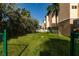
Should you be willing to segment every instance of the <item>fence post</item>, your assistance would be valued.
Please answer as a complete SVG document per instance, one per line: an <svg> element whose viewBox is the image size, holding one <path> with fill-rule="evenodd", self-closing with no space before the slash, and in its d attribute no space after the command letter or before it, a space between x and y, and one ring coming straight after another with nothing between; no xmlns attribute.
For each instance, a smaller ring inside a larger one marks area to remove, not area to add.
<svg viewBox="0 0 79 59"><path fill-rule="evenodd" d="M76 38L78 37L77 33L73 30L71 32L71 40L70 44L71 42L70 47L70 54L71 56L75 56L76 54Z"/></svg>
<svg viewBox="0 0 79 59"><path fill-rule="evenodd" d="M6 29L4 29L3 38L3 44L4 56L7 56L7 44L6 33Z"/></svg>

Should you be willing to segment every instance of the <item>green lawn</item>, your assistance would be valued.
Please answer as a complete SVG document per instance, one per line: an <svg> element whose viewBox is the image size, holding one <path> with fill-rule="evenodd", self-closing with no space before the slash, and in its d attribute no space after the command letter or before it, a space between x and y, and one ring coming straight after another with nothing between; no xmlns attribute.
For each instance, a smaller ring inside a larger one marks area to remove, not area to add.
<svg viewBox="0 0 79 59"><path fill-rule="evenodd" d="M60 55L58 56L62 55L60 56L65 55L70 55L70 38L66 37L62 35L60 35L49 33L34 33L30 34L27 34L23 36L21 36L8 40L8 55L12 55L19 56L17 55L26 56L32 56L47 55L51 55L49 56L54 55ZM3 50L2 48L3 46L2 47L3 42L1 43L0 44L0 55L4 54L3 53L2 49Z"/></svg>

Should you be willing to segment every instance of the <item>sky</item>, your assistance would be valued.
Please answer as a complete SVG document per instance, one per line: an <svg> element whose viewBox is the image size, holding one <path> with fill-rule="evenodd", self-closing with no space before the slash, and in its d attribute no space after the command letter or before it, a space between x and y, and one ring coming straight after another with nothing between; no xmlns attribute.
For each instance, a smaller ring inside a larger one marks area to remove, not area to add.
<svg viewBox="0 0 79 59"><path fill-rule="evenodd" d="M47 8L49 4L47 3L20 3L16 5L18 6L17 7L21 8L25 8L26 10L30 11L32 17L38 20L40 25L41 23L42 25L42 23L45 18L46 13L47 15Z"/></svg>

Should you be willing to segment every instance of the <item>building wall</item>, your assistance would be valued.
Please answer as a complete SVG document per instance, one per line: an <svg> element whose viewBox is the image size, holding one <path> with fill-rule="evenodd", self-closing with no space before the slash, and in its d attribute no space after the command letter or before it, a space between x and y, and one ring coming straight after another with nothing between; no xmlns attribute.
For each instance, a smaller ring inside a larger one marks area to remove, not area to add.
<svg viewBox="0 0 79 59"><path fill-rule="evenodd" d="M59 3L60 9L58 17L58 22L60 22L70 18L70 4L68 3L61 3L60 4Z"/></svg>
<svg viewBox="0 0 79 59"><path fill-rule="evenodd" d="M70 3L70 18L77 18L78 8L77 6L79 5L76 3ZM76 8L72 8L75 6L76 6Z"/></svg>
<svg viewBox="0 0 79 59"><path fill-rule="evenodd" d="M78 18L78 4L76 3L70 3L70 17L71 21L70 19L70 24L73 24L74 19ZM75 9L75 7L76 7L76 8Z"/></svg>
<svg viewBox="0 0 79 59"><path fill-rule="evenodd" d="M78 11L77 16L79 19L79 2L78 5Z"/></svg>
<svg viewBox="0 0 79 59"><path fill-rule="evenodd" d="M58 17L58 23L59 29L59 33L65 35L70 35L70 34L71 30L70 32L71 28L71 24L73 24L73 20L79 18L79 4L75 3L61 3L59 4L60 8L60 9ZM56 22L55 17L56 16L52 17L51 14L49 14L46 20L47 20L47 22L46 26L49 27L51 26L51 21L53 26L53 23L55 26ZM77 6L77 9L73 9L72 6ZM51 20L52 18L52 22Z"/></svg>
<svg viewBox="0 0 79 59"><path fill-rule="evenodd" d="M52 13L49 13L48 15L49 27L52 27Z"/></svg>
<svg viewBox="0 0 79 59"><path fill-rule="evenodd" d="M46 28L54 26L55 27L54 25L56 25L56 19L54 15L52 18L52 14L48 14L50 15L46 16ZM58 17L57 16L57 18L58 18Z"/></svg>
<svg viewBox="0 0 79 59"><path fill-rule="evenodd" d="M52 23L56 23L56 19L54 15L52 18Z"/></svg>
<svg viewBox="0 0 79 59"><path fill-rule="evenodd" d="M67 37L70 33L70 19L69 21L70 17L70 4L68 3L61 3L59 4L60 8L60 9L58 17L58 30L59 34L67 35Z"/></svg>
<svg viewBox="0 0 79 59"><path fill-rule="evenodd" d="M46 17L46 28L51 27L52 27L52 13L49 13Z"/></svg>
<svg viewBox="0 0 79 59"><path fill-rule="evenodd" d="M68 35L66 36L70 35L71 31L71 25L72 25L74 20L78 18L79 18L79 4L75 3L69 3L71 4L67 3L62 3L64 4L60 4L60 8L59 17L58 15L59 19L58 17L59 22L58 26L59 24L59 33L64 35ZM73 6L77 6L77 8L72 8Z"/></svg>
<svg viewBox="0 0 79 59"><path fill-rule="evenodd" d="M59 26L58 31L59 29L59 34L62 34L68 36L70 35L71 29L70 20L68 19L64 21L63 21L59 23L58 24L58 28Z"/></svg>
<svg viewBox="0 0 79 59"><path fill-rule="evenodd" d="M46 19L46 27L47 29L50 25L49 24L49 19L47 15L45 19Z"/></svg>

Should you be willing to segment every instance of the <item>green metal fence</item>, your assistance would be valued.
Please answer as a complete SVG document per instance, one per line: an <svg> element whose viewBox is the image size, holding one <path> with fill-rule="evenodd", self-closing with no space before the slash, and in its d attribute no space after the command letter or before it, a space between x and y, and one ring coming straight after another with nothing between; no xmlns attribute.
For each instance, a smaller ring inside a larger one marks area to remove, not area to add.
<svg viewBox="0 0 79 59"><path fill-rule="evenodd" d="M75 50L74 52L76 53L74 53L76 56L79 55L79 49L78 51L79 47L79 32L74 32L74 39L75 45L74 43L75 48L74 46Z"/></svg>
<svg viewBox="0 0 79 59"><path fill-rule="evenodd" d="M4 42L3 43L1 46L0 51L0 55L2 52L2 55L7 56L7 43L6 34L6 30L4 30L3 33L0 33L0 40ZM1 43L0 42L0 44L1 44Z"/></svg>
<svg viewBox="0 0 79 59"><path fill-rule="evenodd" d="M8 44L6 37L6 30L2 31L4 32L0 32L0 41L1 39L0 44L0 56L20 56L27 47L27 45L21 44ZM18 52L17 53L17 51L18 51Z"/></svg>
<svg viewBox="0 0 79 59"><path fill-rule="evenodd" d="M71 43L70 50L71 54L69 55L74 56L78 56L79 54L79 32L77 31L72 31L71 34Z"/></svg>

